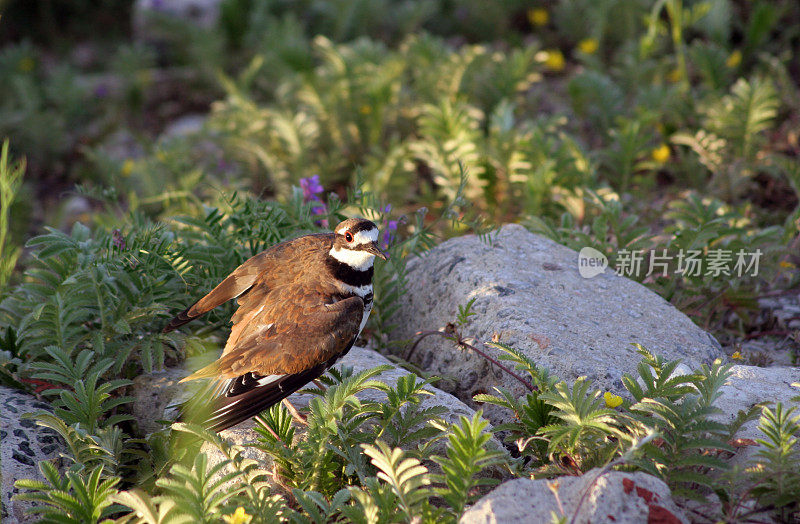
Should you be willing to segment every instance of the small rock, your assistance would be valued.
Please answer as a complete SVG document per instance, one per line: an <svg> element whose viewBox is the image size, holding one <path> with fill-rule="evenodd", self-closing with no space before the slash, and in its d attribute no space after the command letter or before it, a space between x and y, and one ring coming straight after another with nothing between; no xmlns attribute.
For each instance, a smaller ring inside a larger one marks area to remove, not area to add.
<svg viewBox="0 0 800 524"><path fill-rule="evenodd" d="M132 8L133 18L133 29L134 35L138 40L149 41L157 41L163 39L166 35L157 32L153 22L160 17L170 17L193 25L200 28L209 29L214 27L219 21L221 0L136 0Z"/></svg>
<svg viewBox="0 0 800 524"><path fill-rule="evenodd" d="M578 253L514 224L504 226L488 244L471 235L448 240L421 257L409 261L407 280L411 283L392 321L399 327L390 336L396 340L411 340L419 330L439 329L455 319L459 307L474 299L473 313L462 334L489 342L496 333L499 341L515 347L557 376L570 382L582 375L596 380L596 387L624 394L621 376L626 372L634 373L640 357L631 343L638 343L668 359L680 359L691 368L723 356L719 343L673 306L645 287L608 269L592 278L582 278L578 271ZM461 351L442 337L432 336L421 341L410 360L426 370L453 379L455 386L447 389L471 406L474 393L491 391L494 386L503 386L518 394L524 394L523 388L501 370L471 351ZM492 423L510 422L511 412L488 405L485 412ZM486 348L490 354L499 355L498 349Z"/></svg>
<svg viewBox="0 0 800 524"><path fill-rule="evenodd" d="M170 413L164 412L173 400L183 396L184 388L178 382L183 378L188 376L189 372L181 368L166 368L166 369L148 374L142 375L134 379L132 395L134 399L133 408L133 416L138 423L140 431L144 433L151 433L165 427L158 420L169 420L173 418Z"/></svg>
<svg viewBox="0 0 800 524"><path fill-rule="evenodd" d="M74 195L62 200L59 211L58 226L62 231L68 231L72 229L73 225L77 222L90 223L92 207L88 199L81 195Z"/></svg>
<svg viewBox="0 0 800 524"><path fill-rule="evenodd" d="M207 115L197 114L185 115L169 123L164 130L160 138L163 140L167 140L175 138L181 138L200 133L203 129L205 124L208 119Z"/></svg>
<svg viewBox="0 0 800 524"><path fill-rule="evenodd" d="M506 482L476 502L460 519L460 524L496 524L530 522L550 522L553 514L567 516L567 521L577 523L651 523L676 524L689 522L672 500L670 490L663 481L641 472L627 473L611 471L599 476L600 469L594 469L579 477L562 477L552 480L517 479Z"/></svg>
<svg viewBox="0 0 800 524"><path fill-rule="evenodd" d="M768 402L773 410L776 402L781 402L786 406L796 405L790 400L794 397L800 396L800 387L792 387L792 384L800 384L800 368L794 367L775 367L765 368L754 366L735 365L731 369L732 374L721 391L721 395L715 405L724 411L723 421L727 423L733 420L740 410L746 410L758 403ZM737 437L749 439L764 438L758 429L758 419L747 423L741 429Z"/></svg>
<svg viewBox="0 0 800 524"><path fill-rule="evenodd" d="M22 479L32 479L45 481L38 468L38 462L46 460L56 460L64 449L61 440L53 430L37 426L34 420L21 418L25 414L44 410L51 411L50 405L18 390L0 386L0 442L0 464L2 479L2 522L33 522L39 520L34 516L26 516L24 511L36 505L32 502L12 500L12 497L22 491L14 486L15 481Z"/></svg>
<svg viewBox="0 0 800 524"><path fill-rule="evenodd" d="M102 144L98 148L98 152L104 157L114 162L123 162L126 160L135 160L143 157L145 153L144 149L141 144L131 132L126 130L119 130L110 134Z"/></svg>

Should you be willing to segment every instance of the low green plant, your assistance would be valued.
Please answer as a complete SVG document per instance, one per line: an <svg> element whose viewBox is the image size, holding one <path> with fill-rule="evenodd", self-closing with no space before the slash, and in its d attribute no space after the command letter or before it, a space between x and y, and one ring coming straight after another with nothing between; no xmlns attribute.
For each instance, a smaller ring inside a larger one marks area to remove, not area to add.
<svg viewBox="0 0 800 524"><path fill-rule="evenodd" d="M30 514L38 516L41 523L75 522L96 523L110 516L120 508L113 505L112 496L119 479L113 478L102 479L102 466L87 471L81 466L69 469L63 477L52 463L44 461L38 465L45 481L27 480L19 480L15 483L18 487L29 491L15 496L20 500L38 503L30 510Z"/></svg>
<svg viewBox="0 0 800 524"><path fill-rule="evenodd" d="M780 519L788 522L800 509L800 471L797 466L800 462L800 444L797 439L800 434L800 414L797 406L788 407L778 401L773 410L767 407L762 410L758 428L765 437L757 441L761 446L747 471L752 487L751 494L758 502L759 506L776 508Z"/></svg>
<svg viewBox="0 0 800 524"><path fill-rule="evenodd" d="M681 496L703 500L705 496L696 489L700 486L712 487L717 481L710 474L726 469L727 465L718 455L725 451L734 451L727 440L731 432L727 425L713 419L723 411L713 405L721 393L721 389L730 374L730 366L717 361L710 367L704 364L699 371L689 375L681 375L676 372L678 361L667 362L639 347L644 359L639 367L639 375L646 385L643 389L631 375L623 375L623 382L636 401L629 409L633 419L644 428L655 430L659 438L648 443L632 463L643 470L664 479L675 493Z"/></svg>
<svg viewBox="0 0 800 524"><path fill-rule="evenodd" d="M202 453L185 465L176 464L154 484L159 494L154 496L138 489L105 494L106 499L134 510L122 518L122 522L153 523L177 522L190 517L198 521L214 521L240 511L260 522L283 521L324 523L345 516L353 522L389 522L408 521L421 516L424 522L454 522L477 494L474 488L496 484L496 479L482 477L488 469L505 463L505 453L487 448L490 436L479 412L471 419L462 416L459 424L429 423L438 413L427 409L422 418L411 412L425 384L412 375L403 377L394 388L374 379L386 367L379 367L356 374L346 370L342 375L335 372L326 391L314 390L308 420L302 436L295 434L292 418L283 406L272 407L258 418L261 440L256 446L276 460L277 471L262 471L254 461L242 457L242 448L230 445L218 436L192 424L176 424L173 428L219 449L225 458L211 467ZM432 475L422 461L427 455L423 449L413 450L416 440L440 439L447 435L446 456L440 458L443 474ZM403 450L375 437L375 429L399 423L402 418L422 427L400 442L411 449ZM403 406L407 410L395 410L374 402L361 402L354 394L376 388L386 393L390 401L409 387L415 390ZM284 497L273 494L277 482L291 495L288 506ZM445 507L432 506L431 498L441 496Z"/></svg>
<svg viewBox="0 0 800 524"><path fill-rule="evenodd" d="M21 251L19 248L11 245L10 230L10 209L20 189L26 165L25 160L13 161L9 158L9 141L4 140L0 153L0 295L1 297L5 287L11 276Z"/></svg>

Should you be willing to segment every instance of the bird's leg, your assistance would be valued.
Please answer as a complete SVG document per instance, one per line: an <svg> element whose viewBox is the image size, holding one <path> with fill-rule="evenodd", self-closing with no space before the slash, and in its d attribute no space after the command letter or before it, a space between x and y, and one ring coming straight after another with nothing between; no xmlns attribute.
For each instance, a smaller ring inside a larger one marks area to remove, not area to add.
<svg viewBox="0 0 800 524"><path fill-rule="evenodd" d="M325 392L327 389L327 387L317 379L314 379L313 382L322 392Z"/></svg>
<svg viewBox="0 0 800 524"><path fill-rule="evenodd" d="M304 415L300 414L298 410L294 407L288 399L283 399L282 401L284 405L290 413L295 420L299 423L303 425L308 425L307 419Z"/></svg>

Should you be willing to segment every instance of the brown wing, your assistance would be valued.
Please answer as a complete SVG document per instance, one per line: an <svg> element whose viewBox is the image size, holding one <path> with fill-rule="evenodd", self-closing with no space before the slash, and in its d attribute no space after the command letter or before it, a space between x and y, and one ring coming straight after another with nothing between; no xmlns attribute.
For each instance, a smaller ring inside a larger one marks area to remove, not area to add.
<svg viewBox="0 0 800 524"><path fill-rule="evenodd" d="M252 316L244 327L247 333L217 361L187 377L183 381L201 378L230 379L251 372L261 375L294 374L317 365L346 350L356 337L363 313L363 300L359 297L352 297L332 303L324 303L324 297L313 291L293 297L290 307L285 307L277 320L269 309L260 316Z"/></svg>
<svg viewBox="0 0 800 524"><path fill-rule="evenodd" d="M253 288L258 287L265 293L277 282L291 280L296 270L284 261L287 254L306 256L322 243L332 240L332 234L309 235L277 244L247 260L235 270L210 292L191 306L176 315L163 330L164 333L170 332L229 300L239 298L240 305ZM240 308L240 311L248 311L248 308ZM232 320L237 323L237 315ZM249 304L256 303L250 299Z"/></svg>
<svg viewBox="0 0 800 524"><path fill-rule="evenodd" d="M206 426L218 431L230 427L269 408L321 375L331 365L351 348L356 338L363 313L363 300L357 296L326 305L321 296L311 293L299 296L292 304L292 313L286 310L279 321L267 324L257 318L252 319L253 325L260 327L251 330L227 353L216 362L183 380L211 377L219 381L218 396L212 400L210 412L205 419Z"/></svg>
<svg viewBox="0 0 800 524"><path fill-rule="evenodd" d="M170 332L229 300L236 298L245 293L250 289L264 270L271 265L272 257L269 256L269 252L265 251L247 260L235 270L210 292L191 306L176 315L163 330L164 333Z"/></svg>

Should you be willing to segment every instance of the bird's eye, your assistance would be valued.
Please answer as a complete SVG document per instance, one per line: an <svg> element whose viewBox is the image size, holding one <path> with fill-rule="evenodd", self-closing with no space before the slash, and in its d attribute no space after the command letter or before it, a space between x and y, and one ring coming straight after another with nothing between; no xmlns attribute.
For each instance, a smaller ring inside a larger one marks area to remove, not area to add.
<svg viewBox="0 0 800 524"><path fill-rule="evenodd" d="M345 235L345 240L349 243L353 241L353 236L350 232L346 232Z"/></svg>

